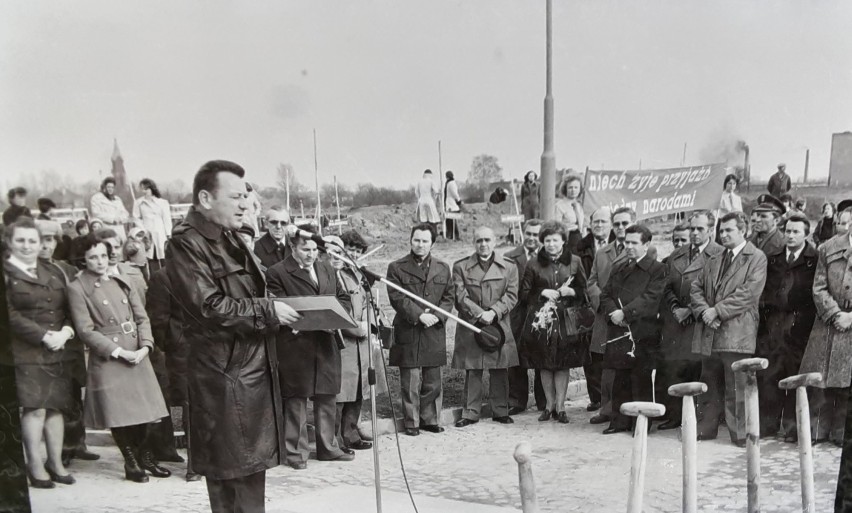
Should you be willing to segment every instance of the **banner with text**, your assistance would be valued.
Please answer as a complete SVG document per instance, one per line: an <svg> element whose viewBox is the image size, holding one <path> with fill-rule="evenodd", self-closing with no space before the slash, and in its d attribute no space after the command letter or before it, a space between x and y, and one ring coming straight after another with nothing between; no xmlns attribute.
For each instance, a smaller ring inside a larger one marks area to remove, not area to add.
<svg viewBox="0 0 852 513"><path fill-rule="evenodd" d="M630 206L637 214L637 219L645 219L680 212L696 210L714 210L718 208L723 189L723 185L727 170L725 164L709 164L701 166L650 170L607 171L587 170L585 178L585 196L583 204L585 214L590 215L601 206L608 206L613 210L622 206Z"/></svg>

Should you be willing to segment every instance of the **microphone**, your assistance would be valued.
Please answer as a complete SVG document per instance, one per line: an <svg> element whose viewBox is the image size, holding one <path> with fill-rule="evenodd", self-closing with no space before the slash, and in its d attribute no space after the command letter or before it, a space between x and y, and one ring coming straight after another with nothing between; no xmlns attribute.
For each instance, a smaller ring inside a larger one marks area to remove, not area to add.
<svg viewBox="0 0 852 513"><path fill-rule="evenodd" d="M337 246L337 243L325 241L321 235L300 229L296 226L291 224L287 228L288 237L297 237L302 239L311 240L315 242L317 246L324 249L328 243Z"/></svg>

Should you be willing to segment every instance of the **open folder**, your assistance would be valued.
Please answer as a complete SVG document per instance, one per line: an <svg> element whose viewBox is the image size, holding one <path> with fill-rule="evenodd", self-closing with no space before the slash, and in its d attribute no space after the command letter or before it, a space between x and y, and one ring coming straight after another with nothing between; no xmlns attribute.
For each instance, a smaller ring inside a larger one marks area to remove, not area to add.
<svg viewBox="0 0 852 513"><path fill-rule="evenodd" d="M276 297L271 299L285 303L302 315L301 319L290 325L293 330L304 331L335 330L347 328L356 328L357 324L336 297L331 295L324 295L320 296L304 296Z"/></svg>

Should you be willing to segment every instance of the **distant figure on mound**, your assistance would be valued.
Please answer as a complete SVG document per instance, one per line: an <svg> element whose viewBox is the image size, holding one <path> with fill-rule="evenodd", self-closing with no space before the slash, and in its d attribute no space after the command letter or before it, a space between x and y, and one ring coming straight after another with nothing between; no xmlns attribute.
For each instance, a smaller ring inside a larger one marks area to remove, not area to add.
<svg viewBox="0 0 852 513"><path fill-rule="evenodd" d="M767 189L769 193L776 198L780 198L784 194L788 192L791 188L791 181L790 177L786 172L786 164L780 163L777 167L777 171L770 179L767 185Z"/></svg>
<svg viewBox="0 0 852 513"><path fill-rule="evenodd" d="M100 220L109 228L116 232L121 243L126 239L125 223L130 219L130 214L127 210L123 202L116 194L116 180L112 177L107 177L102 181L99 192L95 193L90 200L91 212L92 217Z"/></svg>
<svg viewBox="0 0 852 513"><path fill-rule="evenodd" d="M415 218L417 222L424 223L437 224L440 220L439 214L435 202L435 198L440 192L433 179L431 170L425 169L422 179L418 183L415 190L418 200Z"/></svg>

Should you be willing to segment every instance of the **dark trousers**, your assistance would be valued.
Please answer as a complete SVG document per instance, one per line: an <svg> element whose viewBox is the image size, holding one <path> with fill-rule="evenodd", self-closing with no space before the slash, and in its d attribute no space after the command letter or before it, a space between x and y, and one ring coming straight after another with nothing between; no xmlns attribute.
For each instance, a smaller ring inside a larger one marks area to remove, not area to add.
<svg viewBox="0 0 852 513"><path fill-rule="evenodd" d="M442 406L442 386L441 367L426 367L420 368L400 367L400 375L401 395L404 418L404 427L409 428L417 428L421 425L438 425L440 421L440 413Z"/></svg>
<svg viewBox="0 0 852 513"><path fill-rule="evenodd" d="M847 414L847 406L850 396L850 387L845 388L809 388L809 398L812 436L815 440L824 440L829 439L833 442L839 443L843 441Z"/></svg>
<svg viewBox="0 0 852 513"><path fill-rule="evenodd" d="M700 360L669 360L662 358L657 361L657 400L665 405L666 409L665 419L669 420L680 421L682 417L682 411L683 399L679 397L673 397L668 394L668 388L672 385L689 382L700 381L702 364Z"/></svg>
<svg viewBox="0 0 852 513"><path fill-rule="evenodd" d="M165 458L176 454L176 442L174 434L174 426L172 420L171 413L158 423L152 424L149 439L152 451L157 458ZM167 406L167 411L171 412L170 390L168 373L166 369L165 359L166 357L162 350L155 347L149 357L162 393Z"/></svg>
<svg viewBox="0 0 852 513"><path fill-rule="evenodd" d="M212 513L265 513L265 470L244 477L219 480L206 478L208 494Z"/></svg>
<svg viewBox="0 0 852 513"><path fill-rule="evenodd" d="M284 398L284 419L285 459L288 464L307 462L309 455L309 445L307 429L307 398L293 397ZM316 450L317 458L321 460L335 459L343 454L336 440L335 431L336 404L334 395L316 395L312 397L316 442Z"/></svg>
<svg viewBox="0 0 852 513"><path fill-rule="evenodd" d="M650 373L647 365L640 365L638 361L636 366L632 369L612 369L612 394L611 399L612 411L609 428L628 428L632 426L633 417L620 413L621 404L632 401L652 401Z"/></svg>
<svg viewBox="0 0 852 513"><path fill-rule="evenodd" d="M708 385L708 392L700 396L701 408L703 415L698 424L698 435L708 439L717 437L720 418L724 415L732 442L739 442L746 439L744 394L745 384L745 373L733 373L731 364L736 361L750 356L746 354L725 352L718 352L702 359L701 381Z"/></svg>
<svg viewBox="0 0 852 513"><path fill-rule="evenodd" d="M492 418L508 416L508 384L507 369L488 369L489 375L489 402ZM483 369L467 369L464 388L465 394L465 406L462 413L462 418L472 420L479 420L482 403L483 389Z"/></svg>
<svg viewBox="0 0 852 513"><path fill-rule="evenodd" d="M603 368L603 354L600 353L590 352L590 362L583 367L586 380L589 399L591 403L601 403L602 397L602 391L601 387Z"/></svg>
<svg viewBox="0 0 852 513"><path fill-rule="evenodd" d="M362 440L357 428L360 417L362 408L363 400L362 388L359 382L355 401L347 402L338 402L336 405L335 430L339 446L344 447L357 443Z"/></svg>
<svg viewBox="0 0 852 513"><path fill-rule="evenodd" d="M796 404L796 390L781 390L778 386L778 382L783 379L797 374L801 363L801 355L787 355L775 354L766 356L769 362L769 366L766 370L757 373L758 392L760 407L760 424L761 436L774 436L781 428L786 435L797 435L797 428L795 408Z"/></svg>
<svg viewBox="0 0 852 513"><path fill-rule="evenodd" d="M509 407L513 408L517 407L525 409L527 408L529 396L529 382L528 369L518 366L508 368L509 403ZM534 373L534 396L536 405L539 410L543 410L546 406L546 400L541 382L540 373L537 368Z"/></svg>
<svg viewBox="0 0 852 513"><path fill-rule="evenodd" d="M845 430L840 461L834 508L834 513L852 513L852 408L845 407L846 416L843 420L845 425Z"/></svg>
<svg viewBox="0 0 852 513"><path fill-rule="evenodd" d="M85 386L85 378L86 374L84 357L81 354L79 359L68 362L72 368L71 372L72 376L71 383L71 400L70 407L63 411L64 427L63 452L70 453L73 458L73 453L79 450L83 451L87 450L85 439L85 428L82 421L83 411L83 389Z"/></svg>

